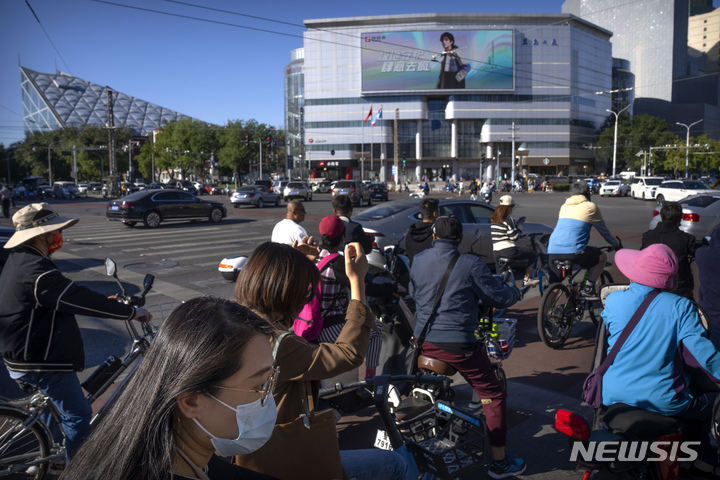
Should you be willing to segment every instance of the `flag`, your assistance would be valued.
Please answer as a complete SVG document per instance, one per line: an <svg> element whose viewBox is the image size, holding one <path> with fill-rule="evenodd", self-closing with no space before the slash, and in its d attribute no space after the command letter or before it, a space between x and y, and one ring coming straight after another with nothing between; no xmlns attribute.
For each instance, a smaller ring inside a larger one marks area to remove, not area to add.
<svg viewBox="0 0 720 480"><path fill-rule="evenodd" d="M377 121L382 118L382 106L381 106L373 120L371 124L371 126L374 126Z"/></svg>
<svg viewBox="0 0 720 480"><path fill-rule="evenodd" d="M371 106L368 114L366 118L365 119L364 123L365 123L371 118L372 114L372 108L373 104L371 102Z"/></svg>

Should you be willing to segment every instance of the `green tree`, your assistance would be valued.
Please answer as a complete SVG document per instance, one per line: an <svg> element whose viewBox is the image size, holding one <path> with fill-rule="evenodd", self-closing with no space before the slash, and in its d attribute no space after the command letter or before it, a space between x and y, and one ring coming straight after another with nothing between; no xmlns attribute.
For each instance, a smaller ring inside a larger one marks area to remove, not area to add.
<svg viewBox="0 0 720 480"><path fill-rule="evenodd" d="M188 173L192 171L197 175L204 176L204 161L210 157L212 153L219 149L219 144L214 128L206 123L188 118L184 118L176 122L170 122L157 136L157 144L155 148L157 166L162 169L167 170L172 178L175 170L179 170L182 178L187 178Z"/></svg>

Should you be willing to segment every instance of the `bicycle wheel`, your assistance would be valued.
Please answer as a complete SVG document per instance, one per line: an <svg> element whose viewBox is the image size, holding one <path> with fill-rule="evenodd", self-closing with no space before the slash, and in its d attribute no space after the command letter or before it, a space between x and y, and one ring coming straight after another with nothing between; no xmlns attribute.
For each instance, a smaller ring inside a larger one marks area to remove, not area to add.
<svg viewBox="0 0 720 480"><path fill-rule="evenodd" d="M593 301L587 301L587 309L591 320L596 326L599 324L600 316L604 308L601 300L597 300ZM613 279L610 273L604 270L601 274L599 281L596 284L596 290L599 292L604 285L611 284L613 283Z"/></svg>
<svg viewBox="0 0 720 480"><path fill-rule="evenodd" d="M43 429L37 422L26 428L23 423L29 419L27 415L14 409L0 407L0 477L16 472L13 478L34 479L42 479L45 475L48 467L48 463L39 464L36 471L32 473L25 473L27 469L25 465L30 462L50 455L49 439Z"/></svg>
<svg viewBox="0 0 720 480"><path fill-rule="evenodd" d="M549 347L555 349L562 347L569 336L572 328L575 314L575 298L569 288L561 283L550 285L543 295L540 308L538 310L538 329L541 340Z"/></svg>

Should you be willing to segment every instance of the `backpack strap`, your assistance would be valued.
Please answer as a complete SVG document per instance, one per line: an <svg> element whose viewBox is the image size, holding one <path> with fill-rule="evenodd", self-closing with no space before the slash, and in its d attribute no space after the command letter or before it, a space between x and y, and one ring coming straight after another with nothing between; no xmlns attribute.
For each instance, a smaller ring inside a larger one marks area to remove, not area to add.
<svg viewBox="0 0 720 480"><path fill-rule="evenodd" d="M332 262L336 259L341 256L339 253L332 253L327 255L322 259L318 262L317 267L318 268L320 272L322 272L327 268L330 266L331 262Z"/></svg>
<svg viewBox="0 0 720 480"><path fill-rule="evenodd" d="M273 366L277 366L277 353L281 342L283 338L292 333L293 332L287 331L289 332L285 332L278 336L276 340L274 345L272 355L273 353L273 360L274 358Z"/></svg>

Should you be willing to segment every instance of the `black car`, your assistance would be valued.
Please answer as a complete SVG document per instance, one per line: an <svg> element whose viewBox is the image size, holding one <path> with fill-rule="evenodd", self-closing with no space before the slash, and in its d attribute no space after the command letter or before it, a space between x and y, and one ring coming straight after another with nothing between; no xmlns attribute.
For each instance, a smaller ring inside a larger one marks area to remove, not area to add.
<svg viewBox="0 0 720 480"><path fill-rule="evenodd" d="M386 184L382 183L372 184L368 187L370 191L371 197L375 200L388 201L388 189Z"/></svg>
<svg viewBox="0 0 720 480"><path fill-rule="evenodd" d="M152 182L154 183L147 184L145 188L148 189L168 189L168 188L167 184L159 182Z"/></svg>
<svg viewBox="0 0 720 480"><path fill-rule="evenodd" d="M189 219L206 219L214 223L220 222L228 214L224 203L202 200L189 193L177 190L167 189L169 190L143 190L112 201L107 205L106 216L110 221L120 221L131 228L141 220L147 228L155 228L162 222Z"/></svg>

